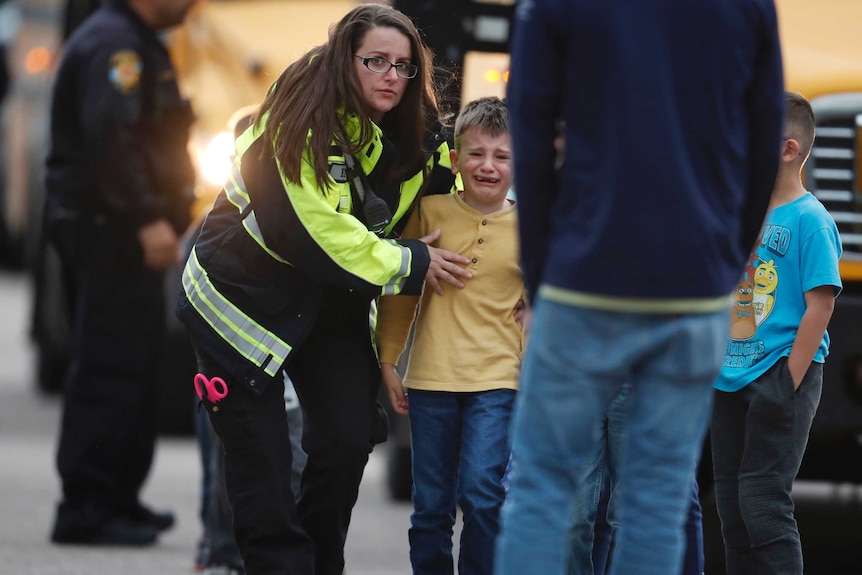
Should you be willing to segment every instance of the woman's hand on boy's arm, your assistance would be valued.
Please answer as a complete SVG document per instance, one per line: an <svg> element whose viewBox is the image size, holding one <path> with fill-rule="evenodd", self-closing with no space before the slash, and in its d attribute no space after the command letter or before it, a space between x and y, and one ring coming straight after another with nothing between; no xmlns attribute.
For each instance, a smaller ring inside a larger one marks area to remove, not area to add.
<svg viewBox="0 0 862 575"><path fill-rule="evenodd" d="M402 415L408 415L408 401L407 396L404 391L401 378L397 372L395 365L387 363L381 363L381 370L382 380L392 407L395 412Z"/></svg>
<svg viewBox="0 0 862 575"><path fill-rule="evenodd" d="M812 361L826 330L834 309L835 287L827 285L814 288L804 293L806 309L801 319L797 332L788 360L788 368L795 388L798 389Z"/></svg>

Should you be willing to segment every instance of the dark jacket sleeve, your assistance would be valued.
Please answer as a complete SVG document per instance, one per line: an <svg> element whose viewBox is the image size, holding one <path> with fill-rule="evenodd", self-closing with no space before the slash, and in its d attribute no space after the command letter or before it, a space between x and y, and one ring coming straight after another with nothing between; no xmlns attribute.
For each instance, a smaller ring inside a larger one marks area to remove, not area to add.
<svg viewBox="0 0 862 575"><path fill-rule="evenodd" d="M783 128L785 104L782 61L775 8L770 0L762 2L760 11L762 39L752 83L748 91L745 103L749 120L749 165L748 184L741 237L741 252L747 255L751 252L761 228L773 188L780 159L780 140Z"/></svg>
<svg viewBox="0 0 862 575"><path fill-rule="evenodd" d="M146 61L135 43L125 44L114 40L101 43L85 56L87 63L82 63L78 86L84 144L92 163L91 169L100 175L96 201L98 207L113 215L118 215L139 227L162 217L165 205L164 198L159 192L148 171L146 162L148 141L141 136L144 94L153 88L153 83L145 69ZM127 79L125 88L115 74L122 71L133 73L132 69L120 70L125 66L131 69L136 58L141 68L139 80Z"/></svg>
<svg viewBox="0 0 862 575"><path fill-rule="evenodd" d="M521 262L529 295L533 298L543 275L549 242L550 220L557 191L554 142L556 122L559 116L559 88L564 76L564 59L554 27L552 10L544 3L522 2L518 7L511 54L510 77L507 96L511 117L511 129L513 148L515 190L518 202L521 254Z"/></svg>

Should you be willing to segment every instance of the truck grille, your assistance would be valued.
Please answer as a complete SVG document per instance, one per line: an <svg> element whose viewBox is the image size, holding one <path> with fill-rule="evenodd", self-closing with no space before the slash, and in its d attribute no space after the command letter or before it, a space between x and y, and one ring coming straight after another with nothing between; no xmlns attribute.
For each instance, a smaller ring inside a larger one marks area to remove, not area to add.
<svg viewBox="0 0 862 575"><path fill-rule="evenodd" d="M805 169L805 185L827 208L837 223L843 246L845 259L862 261L862 196L860 190L858 169L859 139L858 135L862 121L862 94L843 94L818 98L812 102L817 120L817 132L812 152Z"/></svg>

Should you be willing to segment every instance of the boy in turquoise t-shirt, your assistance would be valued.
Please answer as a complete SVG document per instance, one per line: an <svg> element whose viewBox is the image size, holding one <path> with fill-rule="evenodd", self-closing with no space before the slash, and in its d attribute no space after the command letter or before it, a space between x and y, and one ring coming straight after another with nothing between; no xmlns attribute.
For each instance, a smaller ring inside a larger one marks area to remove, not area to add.
<svg viewBox="0 0 862 575"><path fill-rule="evenodd" d="M820 202L803 187L800 174L814 141L815 121L810 103L800 94L788 93L780 166L768 212L760 236L738 286L731 320L730 337L721 373L715 384L716 394L711 429L717 509L720 517L728 572L735 575L760 574L802 575L803 561L799 533L793 513L792 484L798 472L821 393L824 360L828 352L829 339L826 331L841 284L838 268L841 245L835 222Z"/></svg>

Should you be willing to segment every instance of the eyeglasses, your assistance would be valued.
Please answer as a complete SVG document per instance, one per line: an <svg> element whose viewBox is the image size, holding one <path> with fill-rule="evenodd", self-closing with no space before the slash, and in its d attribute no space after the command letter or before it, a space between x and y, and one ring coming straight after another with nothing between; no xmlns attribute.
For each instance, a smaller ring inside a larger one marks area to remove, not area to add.
<svg viewBox="0 0 862 575"><path fill-rule="evenodd" d="M366 68L375 73L382 74L388 73L390 69L394 68L398 77L405 79L412 79L418 74L418 68L415 64L401 63L392 63L380 57L366 57L355 55L353 56L359 59Z"/></svg>

